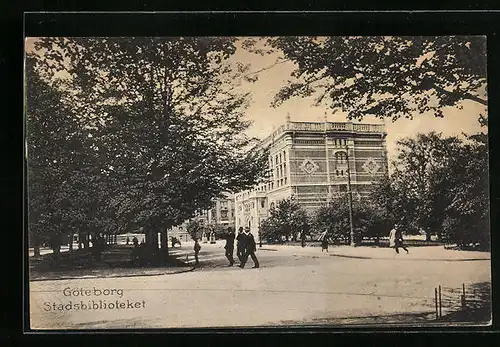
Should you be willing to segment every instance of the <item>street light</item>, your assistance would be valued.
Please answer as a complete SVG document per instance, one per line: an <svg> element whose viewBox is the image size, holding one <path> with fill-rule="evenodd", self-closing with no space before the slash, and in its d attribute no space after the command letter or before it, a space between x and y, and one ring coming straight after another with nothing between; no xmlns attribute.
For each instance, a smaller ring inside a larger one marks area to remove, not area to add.
<svg viewBox="0 0 500 347"><path fill-rule="evenodd" d="M348 183L348 201L349 211L350 233L350 246L356 247L355 238L353 225L352 202L352 194L350 172L349 154L349 149L347 143L345 148L346 150L347 169Z"/></svg>

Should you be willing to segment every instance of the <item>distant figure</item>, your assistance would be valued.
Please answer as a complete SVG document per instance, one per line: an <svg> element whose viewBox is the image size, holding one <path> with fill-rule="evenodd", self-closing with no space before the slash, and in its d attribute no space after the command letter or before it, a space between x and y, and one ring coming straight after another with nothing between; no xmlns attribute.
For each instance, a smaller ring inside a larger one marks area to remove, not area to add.
<svg viewBox="0 0 500 347"><path fill-rule="evenodd" d="M227 258L229 262L229 267L233 266L234 262L233 254L234 252L234 246L235 234L231 227L229 227L227 231L228 231L227 235L225 237L226 241L225 250L225 255Z"/></svg>
<svg viewBox="0 0 500 347"><path fill-rule="evenodd" d="M320 237L322 252L326 250L328 253L329 241L327 234L327 230L325 230L321 235Z"/></svg>
<svg viewBox="0 0 500 347"><path fill-rule="evenodd" d="M259 268L259 262L255 254L256 248L256 243L253 234L250 233L250 228L246 226L244 234L243 242L245 250L245 254L239 267L244 268L244 267L249 256L251 257L254 263L253 269L254 268Z"/></svg>
<svg viewBox="0 0 500 347"><path fill-rule="evenodd" d="M325 236L321 242L322 251L322 253L325 249L328 254L328 246L329 248L328 238Z"/></svg>
<svg viewBox="0 0 500 347"><path fill-rule="evenodd" d="M304 247L306 246L306 234L308 231L308 226L304 226L302 231L301 232L301 246Z"/></svg>
<svg viewBox="0 0 500 347"><path fill-rule="evenodd" d="M138 239L134 236L132 240L132 241L134 245L134 247L138 247Z"/></svg>
<svg viewBox="0 0 500 347"><path fill-rule="evenodd" d="M130 239L128 236L126 239L126 245L129 245Z"/></svg>
<svg viewBox="0 0 500 347"><path fill-rule="evenodd" d="M198 265L199 263L198 255L200 250L201 250L201 245L199 243L197 238L194 239L195 243L194 245L195 259L195 264Z"/></svg>
<svg viewBox="0 0 500 347"><path fill-rule="evenodd" d="M241 263L245 254L244 242L243 240L244 236L243 231L243 227L239 227L238 232L238 236L236 237L237 243L237 256L240 262Z"/></svg>
<svg viewBox="0 0 500 347"><path fill-rule="evenodd" d="M389 237L390 243L390 247L395 249L395 253L399 254L399 248L400 248L404 249L407 253L408 254L409 253L408 249L404 246L403 241L401 229L400 225L396 224L392 230L391 229Z"/></svg>

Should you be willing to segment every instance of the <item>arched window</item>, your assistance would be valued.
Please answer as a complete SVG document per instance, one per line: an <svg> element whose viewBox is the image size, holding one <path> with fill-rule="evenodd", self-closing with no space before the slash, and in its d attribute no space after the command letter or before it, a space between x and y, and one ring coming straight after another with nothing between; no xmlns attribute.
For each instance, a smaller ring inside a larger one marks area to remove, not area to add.
<svg viewBox="0 0 500 347"><path fill-rule="evenodd" d="M274 208L275 205L274 202L271 202L270 207L271 209Z"/></svg>

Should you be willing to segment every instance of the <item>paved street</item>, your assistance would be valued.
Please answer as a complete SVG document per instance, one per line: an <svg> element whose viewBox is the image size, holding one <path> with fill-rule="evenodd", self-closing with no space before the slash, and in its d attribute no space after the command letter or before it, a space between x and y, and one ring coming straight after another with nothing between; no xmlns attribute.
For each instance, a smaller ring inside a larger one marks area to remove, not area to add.
<svg viewBox="0 0 500 347"><path fill-rule="evenodd" d="M247 268L227 267L222 242L215 245L203 244L200 255L201 267L192 272L170 275L142 277L58 280L30 283L31 296L30 305L32 328L46 329L127 328L220 327L232 327L270 325L367 323L366 317L372 317L374 322L387 323L422 323L432 318L434 310L434 288L439 285L458 288L465 284L490 281L490 261L484 256L488 253L447 251L440 247L423 247L410 249L410 254L394 255L392 249L331 247L328 255L316 247L266 246L256 252L262 267L254 270L250 259ZM171 251L179 257L188 256L188 261L193 261L191 244L183 242L183 247ZM97 310L78 310L69 302L95 306ZM103 309L103 303L112 303L120 309ZM370 258L352 258L353 252Z"/></svg>

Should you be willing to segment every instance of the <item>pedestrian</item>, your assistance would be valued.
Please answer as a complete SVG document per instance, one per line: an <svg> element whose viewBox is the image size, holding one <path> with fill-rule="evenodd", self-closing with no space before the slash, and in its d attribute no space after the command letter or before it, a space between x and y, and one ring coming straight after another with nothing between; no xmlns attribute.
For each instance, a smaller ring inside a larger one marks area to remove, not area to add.
<svg viewBox="0 0 500 347"><path fill-rule="evenodd" d="M398 228L396 232L396 252L399 253L398 247L399 248L401 248L406 251L407 254L409 254L409 250L405 247L403 240L403 238L401 228Z"/></svg>
<svg viewBox="0 0 500 347"><path fill-rule="evenodd" d="M309 231L309 227L306 223L306 225L304 225L300 235L301 239L301 246L304 247L306 246L306 235Z"/></svg>
<svg viewBox="0 0 500 347"><path fill-rule="evenodd" d="M328 241L327 230L325 230L321 235L320 237L322 252L326 250L327 253L328 251L329 244Z"/></svg>
<svg viewBox="0 0 500 347"><path fill-rule="evenodd" d="M392 230L390 232L389 239L390 243L389 247L394 248L396 253L399 254L399 248L403 248L407 253L408 254L409 253L408 249L404 246L403 241L401 229L401 225L397 224L396 224Z"/></svg>
<svg viewBox="0 0 500 347"><path fill-rule="evenodd" d="M328 254L328 249L329 245L328 241L328 237L325 236L322 240L321 243L322 251L322 253L325 249Z"/></svg>
<svg viewBox="0 0 500 347"><path fill-rule="evenodd" d="M132 240L134 247L137 248L138 246L138 239L134 236Z"/></svg>
<svg viewBox="0 0 500 347"><path fill-rule="evenodd" d="M126 245L129 245L130 239L128 236L126 239Z"/></svg>
<svg viewBox="0 0 500 347"><path fill-rule="evenodd" d="M240 262L241 263L245 254L244 242L243 238L244 239L243 227L239 227L238 232L238 234L236 238L237 242L237 256Z"/></svg>
<svg viewBox="0 0 500 347"><path fill-rule="evenodd" d="M229 262L229 267L233 266L234 262L233 254L234 252L234 244L235 236L234 232L230 226L227 231L227 235L225 237L226 241L225 250L225 255L227 258Z"/></svg>
<svg viewBox="0 0 500 347"><path fill-rule="evenodd" d="M201 246L198 241L198 238L196 238L194 239L195 243L194 245L195 259L195 264L198 265L199 263L198 255L201 249Z"/></svg>
<svg viewBox="0 0 500 347"><path fill-rule="evenodd" d="M253 234L250 233L250 229L251 228L247 227L245 229L243 241L244 242L245 254L241 263L238 267L244 268L244 267L249 256L251 257L254 263L253 269L254 268L259 268L259 262L255 254L256 248L256 243Z"/></svg>

